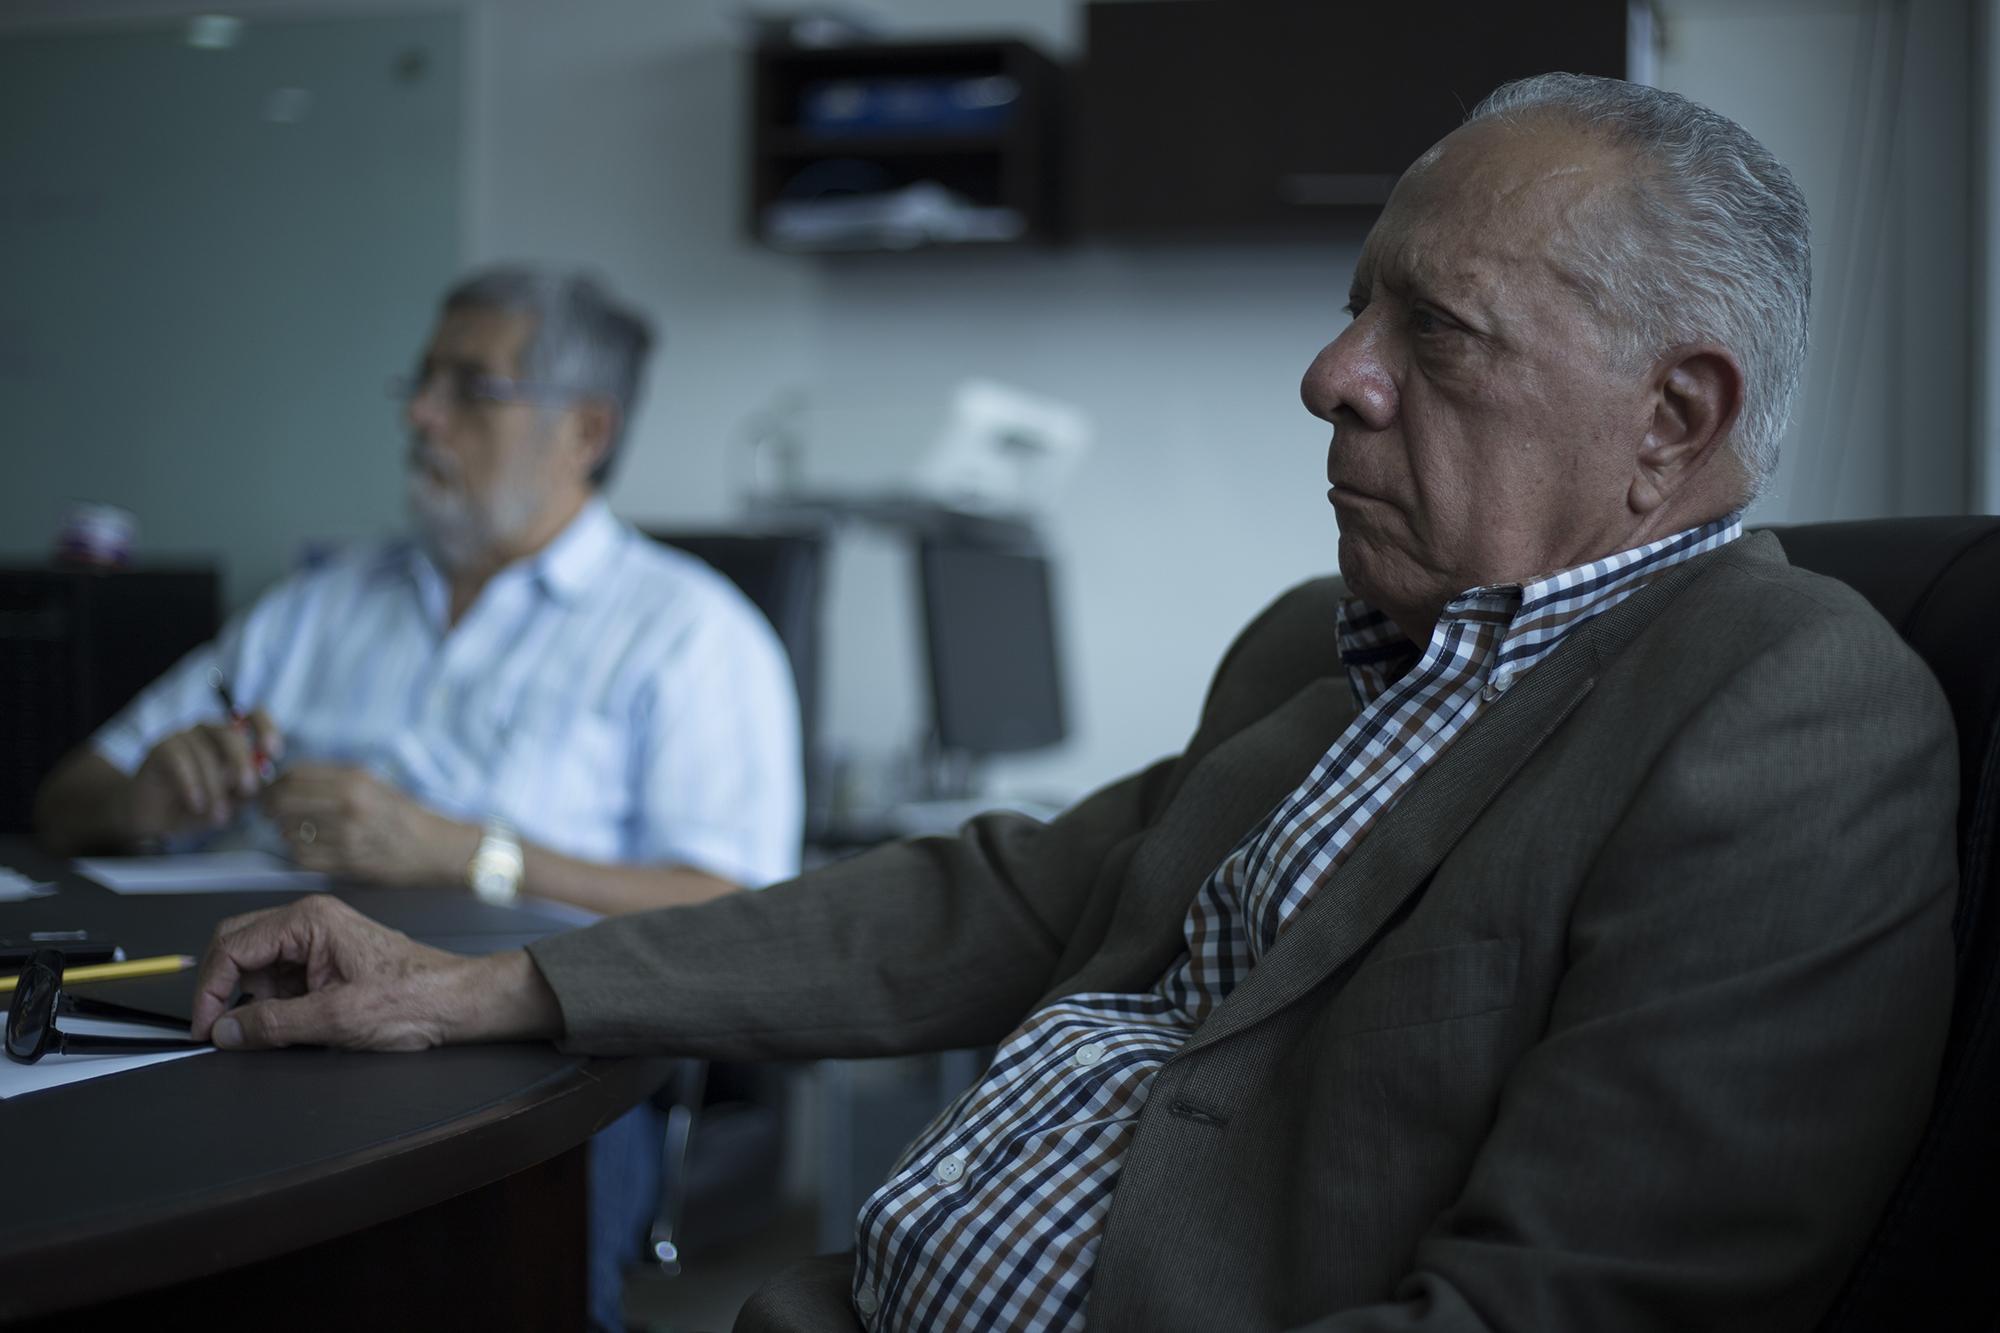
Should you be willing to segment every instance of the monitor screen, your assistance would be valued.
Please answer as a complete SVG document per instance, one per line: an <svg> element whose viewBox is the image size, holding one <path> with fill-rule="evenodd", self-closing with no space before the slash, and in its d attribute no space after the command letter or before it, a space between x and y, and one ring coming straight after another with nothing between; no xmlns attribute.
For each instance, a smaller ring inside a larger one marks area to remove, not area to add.
<svg viewBox="0 0 2000 1333"><path fill-rule="evenodd" d="M931 537L919 544L919 575L925 620L934 720L938 742L945 749L986 755L1043 748L1061 741L1066 734L1048 560L1033 550Z"/></svg>

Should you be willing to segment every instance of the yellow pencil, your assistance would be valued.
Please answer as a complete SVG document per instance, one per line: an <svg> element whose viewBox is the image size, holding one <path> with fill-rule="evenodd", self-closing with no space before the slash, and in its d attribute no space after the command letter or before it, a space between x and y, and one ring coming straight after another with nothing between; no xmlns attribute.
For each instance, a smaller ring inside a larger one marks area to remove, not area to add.
<svg viewBox="0 0 2000 1333"><path fill-rule="evenodd" d="M197 959L187 955L167 955L116 962L82 965L63 969L63 984L175 973L193 967ZM19 975L0 977L0 994L14 991Z"/></svg>

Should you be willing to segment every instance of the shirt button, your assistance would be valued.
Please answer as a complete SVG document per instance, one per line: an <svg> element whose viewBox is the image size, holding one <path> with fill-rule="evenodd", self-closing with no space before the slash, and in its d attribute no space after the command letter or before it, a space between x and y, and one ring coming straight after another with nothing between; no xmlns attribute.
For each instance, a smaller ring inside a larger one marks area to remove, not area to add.
<svg viewBox="0 0 2000 1333"><path fill-rule="evenodd" d="M1100 1062L1106 1053L1104 1043L1092 1041L1081 1046L1074 1053L1074 1063L1080 1067L1090 1067Z"/></svg>
<svg viewBox="0 0 2000 1333"><path fill-rule="evenodd" d="M1498 699L1504 691L1506 686L1504 681L1494 680L1483 686L1480 692L1482 700L1489 703Z"/></svg>
<svg viewBox="0 0 2000 1333"><path fill-rule="evenodd" d="M864 1285L855 1295L854 1302L857 1310L865 1317L871 1317L879 1310L879 1300L871 1288Z"/></svg>
<svg viewBox="0 0 2000 1333"><path fill-rule="evenodd" d="M934 1169L934 1178L939 1184L948 1185L956 1183L963 1175L967 1161L963 1154L955 1154L939 1161Z"/></svg>

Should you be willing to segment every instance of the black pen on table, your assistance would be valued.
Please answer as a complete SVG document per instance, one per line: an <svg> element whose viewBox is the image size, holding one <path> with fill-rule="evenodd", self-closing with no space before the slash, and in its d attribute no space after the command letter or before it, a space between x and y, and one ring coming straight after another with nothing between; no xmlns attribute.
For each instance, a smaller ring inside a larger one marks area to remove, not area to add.
<svg viewBox="0 0 2000 1333"><path fill-rule="evenodd" d="M251 742L253 766L260 781L269 784L275 776L275 766L264 749L256 728L247 714L238 707L229 688L225 677L219 668L211 668L209 675L210 682L229 719L231 726L246 735Z"/></svg>

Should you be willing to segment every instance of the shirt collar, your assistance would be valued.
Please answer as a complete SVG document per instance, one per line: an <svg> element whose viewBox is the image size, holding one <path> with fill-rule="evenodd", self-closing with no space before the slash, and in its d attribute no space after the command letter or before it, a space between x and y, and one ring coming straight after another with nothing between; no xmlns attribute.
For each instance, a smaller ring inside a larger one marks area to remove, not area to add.
<svg viewBox="0 0 2000 1333"><path fill-rule="evenodd" d="M623 529L601 496L592 496L572 520L530 563L534 578L548 595L563 602L573 601L600 581L600 576L618 546Z"/></svg>
<svg viewBox="0 0 2000 1333"><path fill-rule="evenodd" d="M1742 535L1741 511L1524 584L1506 583L1470 588L1448 602L1433 632L1433 640L1450 625L1470 619L1506 621L1487 670L1502 685L1546 657L1570 630L1624 600L1667 569L1726 544ZM1357 698L1365 707L1420 657L1417 648L1386 615L1359 598L1349 598L1339 608L1338 649Z"/></svg>
<svg viewBox="0 0 2000 1333"><path fill-rule="evenodd" d="M573 602L595 584L615 552L625 529L601 496L592 496L546 547L525 561L500 571L495 578L529 579L548 597L564 603ZM408 548L408 567L428 616L441 626L448 592L444 578L420 542L411 541Z"/></svg>

